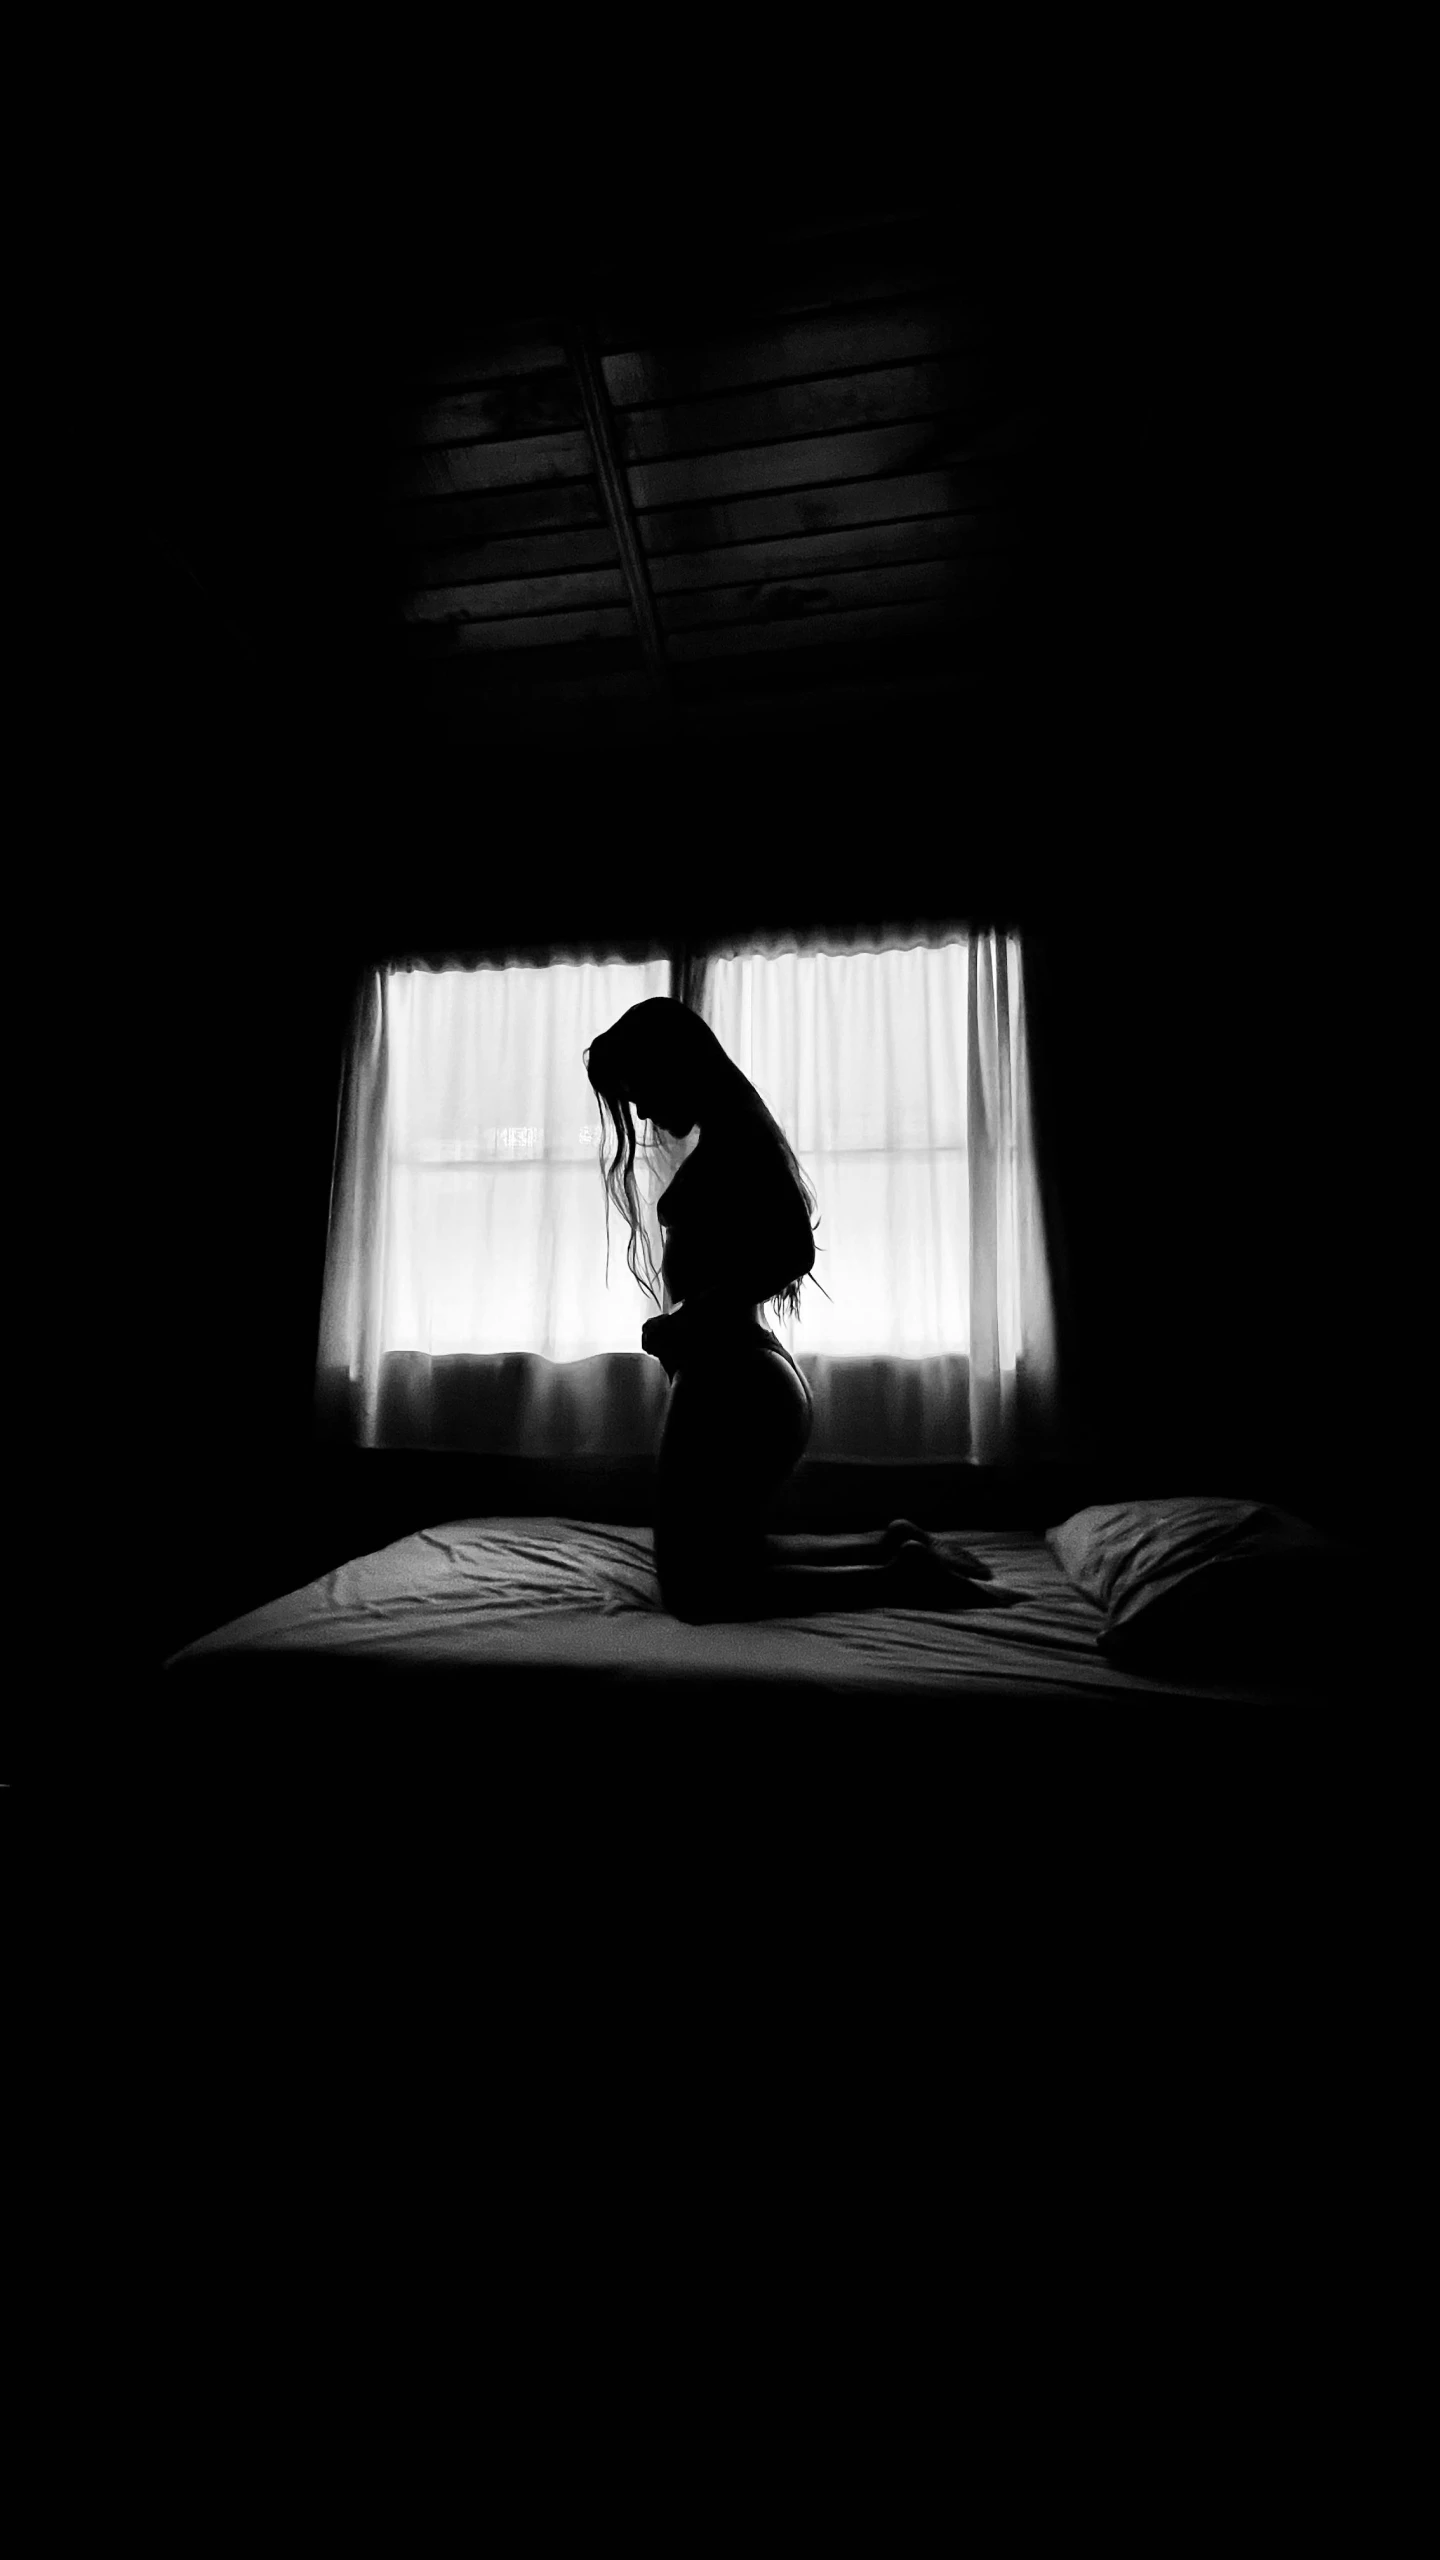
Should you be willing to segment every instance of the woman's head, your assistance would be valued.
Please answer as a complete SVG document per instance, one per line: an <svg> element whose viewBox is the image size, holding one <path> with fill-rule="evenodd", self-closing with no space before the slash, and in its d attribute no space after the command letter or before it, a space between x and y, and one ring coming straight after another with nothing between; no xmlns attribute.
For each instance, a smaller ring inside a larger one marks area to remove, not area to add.
<svg viewBox="0 0 1440 2560"><path fill-rule="evenodd" d="M627 1103L636 1114L678 1138L688 1136L698 1121L714 1112L763 1107L753 1087L729 1059L712 1030L693 1009L669 997L654 997L635 1004L586 1051L587 1072L602 1101Z"/></svg>
<svg viewBox="0 0 1440 2560"><path fill-rule="evenodd" d="M607 1168L604 1161L605 1131L602 1120L601 1161L607 1196L607 1276L608 1280L608 1201L613 1198L630 1226L629 1266L638 1283L659 1303L653 1262L643 1228L633 1171L636 1144L633 1112L675 1138L685 1139L695 1127L748 1113L759 1116L769 1126L789 1162L812 1214L815 1201L782 1130L749 1080L731 1060L709 1025L690 1007L671 997L652 997L635 1004L584 1052L588 1079L615 1128L615 1151ZM637 1241L643 1242L650 1279L643 1278L636 1264Z"/></svg>

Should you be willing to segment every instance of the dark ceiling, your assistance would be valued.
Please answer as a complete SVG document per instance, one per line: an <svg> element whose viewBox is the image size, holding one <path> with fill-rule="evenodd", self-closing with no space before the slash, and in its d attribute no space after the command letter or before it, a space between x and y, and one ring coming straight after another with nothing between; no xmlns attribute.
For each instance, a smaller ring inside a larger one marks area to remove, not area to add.
<svg viewBox="0 0 1440 2560"><path fill-rule="evenodd" d="M731 745L775 735L849 737L900 723L981 737L1049 694L1079 621L1091 665L1119 633L1158 385L1130 274L1087 271L1063 236L964 209L940 187L849 188L835 182L743 208L658 205L586 224L571 205L495 227L474 248L409 221L236 220L190 264L177 236L153 307L139 504L197 648L320 726L437 762L620 745Z"/></svg>
<svg viewBox="0 0 1440 2560"><path fill-rule="evenodd" d="M748 237L696 241L690 259L578 268L510 316L455 315L444 339L416 348L386 410L374 519L400 671L423 721L458 739L499 733L553 741L610 733L726 738L775 724L840 720L893 697L927 697L965 687L1014 644L1030 590L1045 421L1045 353L956 264L926 213L902 205Z"/></svg>
<svg viewBox="0 0 1440 2560"><path fill-rule="evenodd" d="M132 516L163 684L245 705L243 727L288 722L316 771L408 794L416 787L583 771L596 750L696 759L718 788L769 740L824 759L925 741L991 810L1040 791L1048 828L1112 826L1126 793L1140 861L1162 806L1168 845L1259 805L1254 776L1283 797L1336 740L1334 614L1342 585L1305 371L1316 306L1349 330L1355 285L1282 222L1242 205L1227 169L1161 220L1153 189L1030 185L989 166L983 186L952 186L925 162L861 179L813 169L784 186L654 176L566 189L517 148L484 188L350 197L317 181L284 202L258 192L191 226L168 199L132 294Z"/></svg>

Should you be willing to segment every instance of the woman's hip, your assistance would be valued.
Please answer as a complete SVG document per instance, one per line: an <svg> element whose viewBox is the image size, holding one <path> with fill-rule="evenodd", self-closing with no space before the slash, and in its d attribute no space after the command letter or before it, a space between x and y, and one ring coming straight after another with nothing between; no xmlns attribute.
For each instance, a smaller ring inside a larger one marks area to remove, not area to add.
<svg viewBox="0 0 1440 2560"><path fill-rule="evenodd" d="M714 1465L733 1464L746 1471L787 1474L803 1454L813 1429L813 1399L806 1379L780 1345L767 1336L759 1345L707 1355L678 1373L670 1391L660 1453L662 1465L680 1463L692 1451Z"/></svg>

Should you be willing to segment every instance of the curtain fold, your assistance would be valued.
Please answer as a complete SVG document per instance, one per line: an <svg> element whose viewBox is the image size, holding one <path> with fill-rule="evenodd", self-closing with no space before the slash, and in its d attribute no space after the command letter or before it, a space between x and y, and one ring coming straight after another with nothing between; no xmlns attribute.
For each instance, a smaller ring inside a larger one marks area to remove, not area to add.
<svg viewBox="0 0 1440 2560"><path fill-rule="evenodd" d="M386 1252L390 1222L390 1147L387 1120L390 1062L387 1020L387 971L367 966L359 975L343 1063L317 1365L317 1417L328 1430L366 1446L378 1443L383 1362Z"/></svg>
<svg viewBox="0 0 1440 2560"><path fill-rule="evenodd" d="M817 1409L811 1455L895 1461L968 1457L983 1463L1053 1452L1062 1440L1054 1300L1030 1086L1024 952L1019 934L950 928L765 934L726 947L585 958L375 964L358 981L343 1072L317 1362L316 1417L321 1434L365 1446L447 1447L546 1457L650 1455L658 1445L669 1387L638 1341L653 1304L627 1267L628 1226L609 1208L609 1277L598 1107L582 1066L587 1043L642 996L669 992L698 1009L785 1128L818 1201L817 1262L798 1319L769 1320L810 1379ZM636 1149L636 1192L657 1273L662 1242L654 1206L694 1139Z"/></svg>
<svg viewBox="0 0 1440 2560"><path fill-rule="evenodd" d="M1034 1182L1021 1188L1019 1267L1024 1337L1036 1347L1022 1374L1035 1376L1040 1405L1038 1428L1047 1455L1078 1460L1085 1439L1075 1353L1075 1317L1067 1201L1076 1131L1072 1120L1075 986L1085 982L1085 964L1072 938L1063 960L1047 934L1030 932L1022 935L1023 977L1020 989L1017 1091L1023 1143L1033 1170Z"/></svg>

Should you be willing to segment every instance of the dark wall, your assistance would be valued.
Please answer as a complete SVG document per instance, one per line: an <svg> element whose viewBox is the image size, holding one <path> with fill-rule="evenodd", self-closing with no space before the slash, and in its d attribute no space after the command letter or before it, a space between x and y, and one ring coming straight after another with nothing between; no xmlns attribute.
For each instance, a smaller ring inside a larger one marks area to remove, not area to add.
<svg viewBox="0 0 1440 2560"><path fill-rule="evenodd" d="M144 1299L153 1494L169 1562L139 1590L136 1647L158 1654L376 1539L309 1449L310 1396L345 1012L357 956L385 940L460 944L569 932L969 913L1024 925L1036 939L1038 1096L1063 1224L1064 1339L1078 1439L1145 1489L1329 1487L1336 1506L1381 1499L1388 1431L1357 1308L1355 1191L1369 1132L1348 1035L1357 896L1374 875L1365 778L1370 715L1345 634L1316 613L1315 577L1300 532L1308 485L1286 364L1230 314L1204 344L1250 360L1250 443L1211 433L1226 405L1195 349L1143 330L1122 298L1072 351L1077 378L1150 384L1129 440L1076 404L1051 456L1049 600L986 699L865 732L679 756L529 757L475 771L434 769L398 711L360 599L346 617L342 530L315 517L307 538L330 551L338 635L329 652L201 593L181 561L154 552L134 613L139 784L161 892L146 922L155 1084L166 1130L149 1227L157 1284ZM279 469L237 487L226 535L250 601L275 591L306 507ZM264 411L264 376L252 377L232 432Z"/></svg>
<svg viewBox="0 0 1440 2560"><path fill-rule="evenodd" d="M1086 1435L1152 1489L1292 1490L1296 1501L1348 1500L1357 1475L1374 1476L1375 1390L1355 1359L1355 1174L1364 1159L1365 1123L1347 1055L1344 941L1328 922L1297 913L1156 917L1150 933L1072 931L1052 957L1048 1024L1067 1240L1071 1384Z"/></svg>

